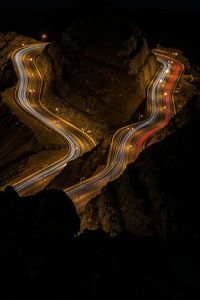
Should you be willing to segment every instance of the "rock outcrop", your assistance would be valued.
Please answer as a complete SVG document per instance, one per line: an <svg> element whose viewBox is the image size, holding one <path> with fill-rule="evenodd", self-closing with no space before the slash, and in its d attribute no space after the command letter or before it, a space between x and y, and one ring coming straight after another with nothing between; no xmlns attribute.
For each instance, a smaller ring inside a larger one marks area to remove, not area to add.
<svg viewBox="0 0 200 300"><path fill-rule="evenodd" d="M0 102L0 139L1 143L0 160L0 186L4 186L12 178L17 177L19 172L26 166L25 162L28 156L30 156L44 149L43 145L39 143L34 133L26 126L21 122L17 116L12 113L8 105L2 103L3 93L5 90L15 85L17 81L17 77L12 64L10 57L11 52L20 47L26 42L29 43L33 42L33 39L25 37L14 32L10 32L6 33L0 33ZM11 168L8 167L12 164L15 164L15 167Z"/></svg>
<svg viewBox="0 0 200 300"><path fill-rule="evenodd" d="M0 294L1 299L19 300L24 299L32 300L39 299L61 300L66 299L86 299L90 300L97 299L145 299L149 298L156 299L195 298L199 288L199 244L193 239L185 239L181 241L165 242L157 238L137 239L125 232L116 238L109 238L103 230L87 231L77 236L80 222L73 204L69 198L61 191L42 191L31 197L19 197L12 187L8 187L4 192L0 192L0 273L1 277Z"/></svg>
<svg viewBox="0 0 200 300"><path fill-rule="evenodd" d="M186 104L194 97L200 96L200 84L199 86L200 75L197 71L197 67L191 66L187 58L183 56L181 52L176 49L172 49L168 48L167 50L173 52L173 51L178 53L178 58L180 62L184 64L184 73L181 78L179 83L175 91L174 98L177 116L171 119L167 126L160 130L151 138L147 144L147 146L155 143L160 141L166 137L166 136L177 132L178 128L180 128L192 118L190 106Z"/></svg>
<svg viewBox="0 0 200 300"><path fill-rule="evenodd" d="M145 98L145 90L150 80L153 76L158 66L155 58L148 48L146 41L142 36L138 28L131 20L124 18L119 19L113 18L104 20L99 17L98 19L82 20L70 27L63 35L62 39L56 43L52 43L47 46L42 55L38 59L39 66L45 80L44 95L43 99L44 103L50 110L55 111L55 100L61 117L86 130L92 130L91 134L99 141L103 137L104 139L91 153L69 163L59 175L49 184L48 188L65 188L79 182L80 176L87 178L105 166L110 138L109 132L115 130L131 121L142 102Z"/></svg>
<svg viewBox="0 0 200 300"><path fill-rule="evenodd" d="M128 19L124 18L119 19L111 17L104 20L99 16L96 20L92 19L81 20L73 25L63 33L62 39L48 45L37 61L43 75L45 84L42 100L45 106L55 112L55 108L58 107L60 116L81 128L92 131L91 135L100 141L108 131L117 129L125 124L134 114L137 108L144 99L146 86L158 67L156 60L149 50L145 40L136 25ZM38 147L34 147L34 143L29 146L34 148L34 153L39 149L50 150L48 161L52 163L52 158L60 156L58 152L52 155L51 149L61 149L64 143L38 121L31 118L16 105L13 96L17 79L10 57L11 52L24 44L26 45L36 41L13 32L7 34L3 33L0 35L1 55L1 68L0 79L1 97L19 119L30 128L33 133L32 139L37 141ZM88 171L88 177L101 165L105 163L104 152L102 159L92 156L90 162L96 161L99 163ZM78 180L72 175L69 184ZM25 169L26 163L17 169ZM88 163L82 163L84 169ZM95 153L101 153L101 145L99 150ZM32 170L37 171L36 164Z"/></svg>
<svg viewBox="0 0 200 300"><path fill-rule="evenodd" d="M67 150L67 145L62 138L49 129L40 122L33 118L18 106L14 98L15 89L16 89L17 78L11 59L11 53L24 45L28 45L36 42L34 39L20 35L14 32L10 32L6 33L0 33L0 106L1 110L0 115L0 139L1 143L0 160L0 189L5 188L6 185L15 183L27 176L41 169L41 164L50 163L63 156Z"/></svg>
<svg viewBox="0 0 200 300"><path fill-rule="evenodd" d="M0 103L0 138L1 142L0 159L0 186L3 186L8 183L10 179L14 177L18 177L18 173L25 167L26 163L28 157L45 149L37 140L33 132L19 120L16 116L12 114L8 106L3 103ZM9 168L14 163L13 167Z"/></svg>
<svg viewBox="0 0 200 300"><path fill-rule="evenodd" d="M176 115L169 126L170 135L166 137L159 143L154 144L142 152L136 162L128 166L127 169L120 178L105 187L100 195L90 201L87 205L81 217L81 230L103 228L109 235L114 236L125 230L129 231L136 236L157 236L168 238L185 235L192 236L199 235L198 229L200 225L198 215L199 208L198 197L198 190L199 156L198 138L200 133L199 129L200 111L200 98L196 96L188 102L183 111Z"/></svg>
<svg viewBox="0 0 200 300"><path fill-rule="evenodd" d="M28 37L24 37L23 35L19 35L15 32L7 32L9 33L0 32L0 91L2 91L6 88L11 87L17 82L17 77L13 67L12 62L10 58L11 53L16 49L22 47L22 44L30 44L36 41Z"/></svg>
<svg viewBox="0 0 200 300"><path fill-rule="evenodd" d="M88 153L86 153L80 157L73 161L69 162L67 166L46 186L46 189L65 189L75 184L79 183L81 177L84 177L86 179L91 177L97 173L101 170L103 170L106 165L109 149L110 144L112 137L111 133L107 135L102 140L93 150Z"/></svg>
<svg viewBox="0 0 200 300"><path fill-rule="evenodd" d="M46 48L41 56L38 60L39 66L45 80L45 84L43 102L48 108L55 112L55 101L61 117L73 123L79 127L92 131L92 135L99 140L107 131L117 129L127 122L134 113L139 105L145 98L145 91L148 84L158 67L156 60L149 49L146 42L137 26L130 20L126 18L112 17L103 18L99 17L95 19L81 20L68 28L62 36L61 40L49 44Z"/></svg>

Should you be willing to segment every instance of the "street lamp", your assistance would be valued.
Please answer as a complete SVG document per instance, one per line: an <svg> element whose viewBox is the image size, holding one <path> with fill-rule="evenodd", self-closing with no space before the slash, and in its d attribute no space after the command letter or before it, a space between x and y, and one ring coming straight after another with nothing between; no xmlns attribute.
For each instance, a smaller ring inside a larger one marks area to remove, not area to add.
<svg viewBox="0 0 200 300"><path fill-rule="evenodd" d="M80 185L81 183L85 178L86 177L81 177L80 180Z"/></svg>
<svg viewBox="0 0 200 300"><path fill-rule="evenodd" d="M43 168L42 179L42 183L44 181L45 175L45 170L48 166L47 162L46 164L44 164Z"/></svg>
<svg viewBox="0 0 200 300"><path fill-rule="evenodd" d="M47 38L46 34L42 34L41 36L42 38L42 42Z"/></svg>
<svg viewBox="0 0 200 300"><path fill-rule="evenodd" d="M56 107L56 112L58 117L58 115L59 109Z"/></svg>
<svg viewBox="0 0 200 300"><path fill-rule="evenodd" d="M142 117L143 119L143 114L139 114L139 123L141 119Z"/></svg>
<svg viewBox="0 0 200 300"><path fill-rule="evenodd" d="M79 183L79 188L81 184L81 183L85 178L86 177L81 177ZM78 202L79 200L79 189L78 191Z"/></svg>

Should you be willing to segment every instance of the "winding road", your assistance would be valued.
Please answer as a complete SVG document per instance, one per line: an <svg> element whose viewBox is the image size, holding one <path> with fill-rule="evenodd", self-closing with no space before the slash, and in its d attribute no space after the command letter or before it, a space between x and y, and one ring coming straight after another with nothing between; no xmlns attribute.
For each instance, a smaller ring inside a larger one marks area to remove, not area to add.
<svg viewBox="0 0 200 300"><path fill-rule="evenodd" d="M147 93L147 114L145 120L124 127L117 130L112 139L105 169L96 175L73 186L65 190L66 194L72 199L76 207L77 211L81 211L85 206L89 200L100 193L102 188L110 181L114 180L122 174L128 164L135 161L143 149L148 146L148 142L156 132L166 126L169 121L176 113L174 101L174 91L179 81L184 70L184 66L174 58L170 57L169 54L161 52L158 49L153 51L160 65L158 70L148 86ZM46 168L30 175L14 185L16 191L20 193L39 183L43 177L48 177L62 169L69 161L75 159L83 153L90 150L95 145L95 141L88 135L81 130L69 123L63 120L56 115L46 109L40 102L40 97L43 81L36 64L36 58L41 52L47 43L35 44L16 50L12 55L12 60L19 79L18 86L16 92L16 101L23 109L33 116L38 119L65 139L66 143L66 155L61 159L53 163Z"/></svg>
<svg viewBox="0 0 200 300"><path fill-rule="evenodd" d="M73 201L76 207L77 211L81 211L85 206L89 200L99 194L101 190L108 182L117 178L123 173L128 163L133 162L136 160L140 153L146 146L151 137L158 131L167 125L169 121L176 113L174 101L174 91L183 72L184 66L175 59L161 53L157 49L154 54L160 63L160 67L156 74L150 83L147 90L147 116L145 120L119 129L113 136L105 169L98 174L88 179L65 190L67 194Z"/></svg>
<svg viewBox="0 0 200 300"><path fill-rule="evenodd" d="M75 159L81 155L81 154L90 150L97 144L89 135L73 125L58 117L58 115L54 114L42 105L40 98L43 82L43 80L36 64L36 58L43 50L47 43L40 43L21 48L12 53L12 61L18 76L18 83L15 95L15 100L19 106L33 117L39 120L62 137L66 143L66 152L65 156L49 165L30 175L14 185L15 190L19 193L25 192L34 186L38 184L45 178L51 176L59 171L70 161Z"/></svg>

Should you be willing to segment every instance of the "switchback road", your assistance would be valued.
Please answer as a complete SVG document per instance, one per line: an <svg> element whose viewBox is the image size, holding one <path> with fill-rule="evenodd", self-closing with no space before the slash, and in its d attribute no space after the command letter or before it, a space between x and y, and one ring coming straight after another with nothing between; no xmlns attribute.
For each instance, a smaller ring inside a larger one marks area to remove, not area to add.
<svg viewBox="0 0 200 300"><path fill-rule="evenodd" d="M80 156L81 154L90 150L95 146L95 141L87 134L72 124L69 123L58 117L58 115L51 112L43 106L40 100L41 91L42 91L43 80L36 64L36 59L46 45L46 43L35 44L24 47L17 50L12 54L12 61L19 79L15 95L15 100L20 107L33 117L39 120L62 137L66 142L66 152L65 156L49 165L41 168L36 172L30 175L14 185L15 190L19 193L22 193L30 189L34 186L39 185L44 178L51 176L59 171L71 160L73 160Z"/></svg>
<svg viewBox="0 0 200 300"><path fill-rule="evenodd" d="M81 211L89 200L100 193L102 188L110 181L114 180L122 174L128 163L135 161L153 135L159 130L166 126L169 121L176 113L174 101L174 91L183 72L184 66L174 58L167 53L161 52L158 49L153 52L161 66L150 83L147 90L147 114L144 120L124 127L117 130L112 139L105 169L96 175L77 184L65 190L67 194L73 201L78 211ZM39 55L46 44L45 43L28 46L13 52L12 58L19 80L16 95L16 100L19 105L31 115L38 119L65 139L67 143L66 149L67 149L65 157L55 162L46 168L38 171L19 182L15 184L15 189L20 193L39 183L44 176L47 177L57 172L65 166L68 161L75 159L84 152L92 148L95 143L91 138L76 127L64 121L54 114L46 109L40 102L40 97L43 81L35 62L37 55Z"/></svg>
<svg viewBox="0 0 200 300"><path fill-rule="evenodd" d="M168 121L176 114L174 99L174 91L183 72L184 66L175 59L165 54L155 50L154 54L160 63L160 67L156 74L150 83L147 90L147 116L145 120L119 129L113 136L105 169L96 175L65 190L67 194L73 201L78 211L82 210L90 199L94 197L100 193L102 188L109 182L119 177L125 169L128 163L135 161L150 139L155 133L167 125Z"/></svg>

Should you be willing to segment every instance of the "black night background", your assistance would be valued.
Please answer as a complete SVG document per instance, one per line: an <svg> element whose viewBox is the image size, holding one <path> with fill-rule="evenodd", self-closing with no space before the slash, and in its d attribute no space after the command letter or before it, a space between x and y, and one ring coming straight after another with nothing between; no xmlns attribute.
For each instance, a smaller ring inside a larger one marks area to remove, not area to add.
<svg viewBox="0 0 200 300"><path fill-rule="evenodd" d="M0 299L5 300L128 299L195 299L199 293L200 281L199 152L198 140L200 135L200 54L199 32L200 4L196 1L157 1L105 0L7 1L1 1L0 31L0 250Z"/></svg>

